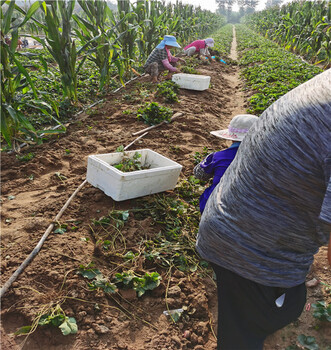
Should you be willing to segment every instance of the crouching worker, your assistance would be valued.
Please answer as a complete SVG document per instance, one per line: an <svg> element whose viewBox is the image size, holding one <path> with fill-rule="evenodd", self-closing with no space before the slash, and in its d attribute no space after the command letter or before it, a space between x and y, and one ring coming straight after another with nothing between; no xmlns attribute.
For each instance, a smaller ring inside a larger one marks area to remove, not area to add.
<svg viewBox="0 0 331 350"><path fill-rule="evenodd" d="M262 350L267 336L284 327L299 317L306 303L306 277L320 247L330 242L331 218L331 127L330 123L331 107L331 68L290 91L265 110L246 135L232 163L209 198L201 218L196 247L201 257L211 263L217 278L218 310L218 350Z"/></svg>
<svg viewBox="0 0 331 350"><path fill-rule="evenodd" d="M242 115L236 115L231 121L228 129L215 131L210 132L215 136L232 141L232 145L228 148L222 151L211 153L199 164L194 169L194 176L199 179L206 181L213 177L213 182L211 186L206 189L200 198L200 212L202 213L209 197L225 172L235 157L239 146L245 135L253 124L258 120L258 117L254 115L244 114Z"/></svg>
<svg viewBox="0 0 331 350"><path fill-rule="evenodd" d="M201 57L199 58L204 60L207 57L209 60L214 62L215 60L212 58L208 48L214 46L214 39L210 38L206 38L208 39L201 40L197 40L188 45L184 48L184 54L188 56L191 56L196 55Z"/></svg>
<svg viewBox="0 0 331 350"><path fill-rule="evenodd" d="M172 56L170 52L170 48L180 48L180 46L177 42L175 37L170 35L165 35L164 38L158 46L152 51L143 67L146 73L150 74L152 78L152 82L157 82L159 74L167 69L169 72L166 79L171 79L172 74L180 71L175 66L178 61L184 61L183 59Z"/></svg>

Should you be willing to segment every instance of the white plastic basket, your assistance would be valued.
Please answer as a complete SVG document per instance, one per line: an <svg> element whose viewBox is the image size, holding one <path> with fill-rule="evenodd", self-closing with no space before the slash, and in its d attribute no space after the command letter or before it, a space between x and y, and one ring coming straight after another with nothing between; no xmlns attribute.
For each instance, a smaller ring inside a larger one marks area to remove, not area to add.
<svg viewBox="0 0 331 350"><path fill-rule="evenodd" d="M208 89L210 84L210 76L193 74L177 73L179 74L174 74L172 77L172 81L173 81L178 84L181 88L193 90L202 91Z"/></svg>
<svg viewBox="0 0 331 350"><path fill-rule="evenodd" d="M143 149L132 151L125 151L126 155L132 158L136 152L141 154L140 160L142 165L150 165L149 169L130 172L123 172L112 166L112 165L120 162L123 156L122 152L94 155L88 156L87 175L87 181L92 185L102 190L107 195L111 197L116 201L121 201L170 190L174 188L176 184L182 168L180 164L165 157L149 149Z"/></svg>

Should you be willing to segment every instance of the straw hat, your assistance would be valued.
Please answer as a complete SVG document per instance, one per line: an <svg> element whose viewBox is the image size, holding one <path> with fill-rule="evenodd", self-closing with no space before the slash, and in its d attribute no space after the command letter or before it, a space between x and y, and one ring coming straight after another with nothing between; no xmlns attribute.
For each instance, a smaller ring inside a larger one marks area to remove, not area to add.
<svg viewBox="0 0 331 350"><path fill-rule="evenodd" d="M249 114L239 114L241 115L236 115L231 121L229 125L228 129L213 131L209 132L213 135L220 138L236 141L242 141L250 128L259 118L257 116Z"/></svg>

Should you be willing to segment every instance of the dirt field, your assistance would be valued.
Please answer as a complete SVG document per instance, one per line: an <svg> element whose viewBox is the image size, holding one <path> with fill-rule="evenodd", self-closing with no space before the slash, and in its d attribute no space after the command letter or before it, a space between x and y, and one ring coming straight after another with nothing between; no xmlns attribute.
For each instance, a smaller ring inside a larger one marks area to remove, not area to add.
<svg viewBox="0 0 331 350"><path fill-rule="evenodd" d="M2 300L1 323L1 339L2 349L49 349L111 350L180 349L214 350L216 346L215 333L217 303L215 283L210 276L186 273L174 269L170 271L151 266L149 272L156 270L163 276L159 287L138 298L135 292L121 292L110 298L104 292L88 291L85 278L76 273L81 264L86 265L93 260L104 275L112 273L120 262L117 257L100 254L90 227L92 220L107 215L110 209L127 210L137 207L137 200L115 202L100 190L87 184L81 190L65 212L60 221L77 227L62 234L52 233L37 256L19 277ZM18 161L14 154L2 154L2 207L1 278L3 284L33 249L45 231L68 198L85 178L88 155L113 152L120 145L127 145L136 138L131 134L147 127L132 114L122 114L127 109L135 111L142 100L151 101L156 99L146 87L147 77L142 77L108 98L106 102L79 116L79 120L70 124L67 133L33 149L25 149L24 153L34 152L35 157L28 162ZM172 123L153 130L129 149L149 148L183 165L181 180L192 174L195 152L202 152L203 148L220 149L227 147L225 143L211 135L209 131L227 127L230 120L236 114L245 112L245 97L241 91L242 84L238 78L238 67L216 63L199 67L199 73L211 75L211 89L201 92L180 90L180 102L172 105L174 112L183 112L182 116ZM317 322L312 316L313 309L308 307L318 300L326 299L326 289L324 285L319 284L309 289L307 307L298 321L275 334L266 341L265 350L284 349L290 345L295 345L298 334L313 335L321 349L327 349L327 344L331 344L330 328ZM66 299L62 306L67 316L75 317L78 325L78 334L63 336L57 327L41 326L28 337L12 335L18 328L31 324L44 305ZM158 233L158 227L148 218L139 221L131 212L128 221L121 232L127 248L137 246L141 240L152 237ZM326 246L317 256L308 280L315 278L330 286L331 279L326 257ZM173 323L162 313L168 307L173 310L185 305L193 310L191 317ZM141 272L148 270L145 265L140 267Z"/></svg>

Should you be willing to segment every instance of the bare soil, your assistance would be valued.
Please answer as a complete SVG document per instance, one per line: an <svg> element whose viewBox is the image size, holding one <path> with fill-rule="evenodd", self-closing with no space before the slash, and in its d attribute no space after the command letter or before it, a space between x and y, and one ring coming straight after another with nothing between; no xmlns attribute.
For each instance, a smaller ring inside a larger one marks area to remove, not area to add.
<svg viewBox="0 0 331 350"><path fill-rule="evenodd" d="M100 255L90 227L92 220L107 215L111 209L128 210L137 207L137 199L115 202L100 190L87 183L77 195L61 218L61 223L77 224L77 229L68 231L63 234L51 233L38 255L13 284L2 300L1 321L1 349L58 350L66 349L93 350L106 349L110 350L181 349L216 350L217 303L215 283L211 276L194 273L184 273L175 269L167 270L141 264L140 271L158 271L162 276L162 282L159 287L138 298L135 293L122 292L110 297L103 292L89 291L84 278L76 273L80 265L95 262L104 275L109 276L121 264L116 255L110 256ZM23 153L33 152L36 156L27 163L17 160L14 154L2 154L1 280L3 285L33 249L68 198L85 178L88 155L113 152L119 145L127 145L135 139L131 134L147 127L132 114L122 114L127 109L135 111L142 102L158 99L141 85L150 79L144 75L115 94L108 95L106 102L97 106L69 125L66 134L52 138L46 143L32 149L24 149ZM149 148L181 164L183 168L180 179L185 179L193 173L195 152L202 152L203 148L220 149L227 147L225 143L211 135L208 131L226 128L233 115L245 112L245 98L241 89L243 84L238 77L238 67L219 63L199 66L199 73L211 75L211 88L202 92L180 90L180 102L170 105L174 112L183 112L182 116L171 123L152 130L130 149ZM312 317L313 309L309 306L318 300L328 299L325 286L319 283L308 291L307 307L298 321L279 331L265 342L265 350L283 349L296 343L298 334L313 335L322 350L331 342L330 327L319 323ZM58 328L41 325L30 337L12 335L18 328L31 324L44 305L68 297L61 306L68 316L76 317L79 330L75 335L63 336ZM131 213L128 222L121 231L127 249L137 246L142 239L148 239L158 233L158 227L149 219L139 220ZM326 257L326 246L317 255L308 279L316 278L330 286L331 279ZM181 308L184 304L195 311L188 319L181 319L175 324L163 314L163 310ZM138 100L127 100L129 94Z"/></svg>

